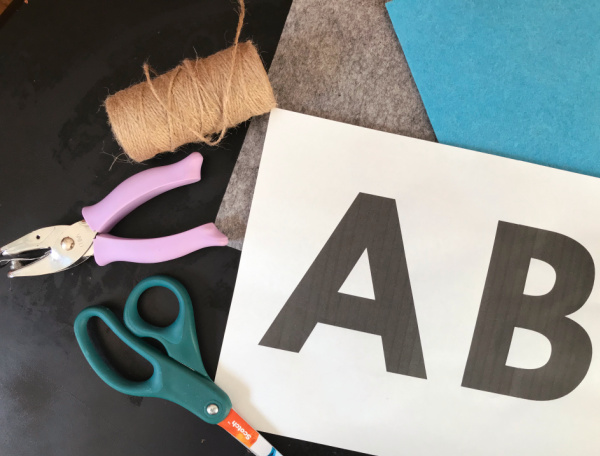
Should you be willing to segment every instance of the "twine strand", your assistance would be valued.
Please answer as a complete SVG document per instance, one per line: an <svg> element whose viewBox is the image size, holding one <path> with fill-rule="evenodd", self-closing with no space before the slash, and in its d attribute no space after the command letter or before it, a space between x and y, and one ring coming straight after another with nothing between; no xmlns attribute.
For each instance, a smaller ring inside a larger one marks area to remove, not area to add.
<svg viewBox="0 0 600 456"><path fill-rule="evenodd" d="M186 59L174 69L162 75L157 75L147 62L143 65L144 81L108 97L105 104L111 126L116 139L130 158L138 162L148 159L162 152L173 151L185 143L198 142L213 146L221 142L228 129L254 116L270 111L276 105L274 96L265 70L257 50L251 42L239 43L245 16L244 0L239 0L239 16L233 45L206 58L192 60Z"/></svg>

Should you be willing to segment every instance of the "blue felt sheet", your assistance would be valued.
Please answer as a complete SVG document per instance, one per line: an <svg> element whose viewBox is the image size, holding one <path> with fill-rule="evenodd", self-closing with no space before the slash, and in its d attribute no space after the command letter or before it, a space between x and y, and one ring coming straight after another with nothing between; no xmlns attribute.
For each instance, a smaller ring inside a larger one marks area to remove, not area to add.
<svg viewBox="0 0 600 456"><path fill-rule="evenodd" d="M394 0L386 5L439 142L496 154L600 177L600 0Z"/></svg>

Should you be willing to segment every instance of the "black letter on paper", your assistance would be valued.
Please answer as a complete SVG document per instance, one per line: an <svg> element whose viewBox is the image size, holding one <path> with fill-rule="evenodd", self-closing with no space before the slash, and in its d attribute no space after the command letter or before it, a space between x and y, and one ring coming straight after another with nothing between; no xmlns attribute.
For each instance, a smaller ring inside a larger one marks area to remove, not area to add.
<svg viewBox="0 0 600 456"><path fill-rule="evenodd" d="M424 362L395 199L386 198L360 193L347 212L260 342L261 345L299 353L317 323L322 323L381 336L387 371L420 378L426 378ZM375 300L343 294L338 292L366 248L372 275Z"/></svg>
<svg viewBox="0 0 600 456"><path fill-rule="evenodd" d="M462 384L466 387L531 400L553 400L567 395L579 385L587 373L592 358L592 346L589 336L581 326L566 316L578 310L586 302L593 288L595 273L593 259L587 250L575 240L558 233L500 221L498 227L478 317ZM536 369L525 369L505 366L515 326L541 333L551 341L552 350L550 358L544 366ZM556 273L556 281L552 290L544 296L523 295L531 258L543 261L551 265Z"/></svg>

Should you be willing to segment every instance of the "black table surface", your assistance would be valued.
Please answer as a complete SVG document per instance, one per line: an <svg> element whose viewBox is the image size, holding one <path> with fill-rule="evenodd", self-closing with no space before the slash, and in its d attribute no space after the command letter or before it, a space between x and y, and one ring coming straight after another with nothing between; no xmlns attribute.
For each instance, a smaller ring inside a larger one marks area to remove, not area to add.
<svg viewBox="0 0 600 456"><path fill-rule="evenodd" d="M51 1L33 0L0 19L0 194L0 246L39 227L73 223L81 219L81 208L99 201L122 180L148 167L173 163L198 149L204 157L201 182L170 191L139 207L110 232L119 236L138 238L165 236L214 221L248 126L234 128L219 147L187 145L175 154L165 154L138 166L115 159L122 153L112 135L102 104L107 95L142 80L141 65L147 60L160 74L177 65L184 58L207 56L232 44L237 19L236 2L217 0L121 0ZM71 270L47 276L7 279L7 268L0 269L0 455L8 455L222 455L244 455L248 452L222 429L208 425L183 408L163 400L128 397L109 388L92 371L77 346L72 325L77 312L92 304L105 304L120 315L129 292L143 277L162 273L180 280L188 289L193 300L200 347L207 370L214 379L241 253L229 248L208 248L174 261L153 265L115 263L101 268L91 260ZM292 0L248 0L246 24L242 36L255 42L267 67L271 61ZM134 380L151 376L151 366L126 348L100 324L96 330L116 368ZM168 324L177 312L175 298L165 291L153 290L143 295L141 312L157 324ZM267 438L285 455L350 455L355 453L268 434Z"/></svg>

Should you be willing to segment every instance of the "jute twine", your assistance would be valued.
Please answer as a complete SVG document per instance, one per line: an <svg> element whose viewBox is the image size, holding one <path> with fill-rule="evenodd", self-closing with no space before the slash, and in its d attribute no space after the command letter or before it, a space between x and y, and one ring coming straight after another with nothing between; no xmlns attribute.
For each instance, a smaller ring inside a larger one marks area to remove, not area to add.
<svg viewBox="0 0 600 456"><path fill-rule="evenodd" d="M113 132L118 142L130 158L137 162L146 160L161 152L172 151L186 143L199 142L215 145L221 141L228 129L254 116L268 112L276 106L275 98L264 67L253 42L238 43L245 13L244 1L240 0L240 14L234 44L230 47L204 59L185 60L173 70L152 79L150 67L146 63L143 68L147 80L107 97L105 105Z"/></svg>

